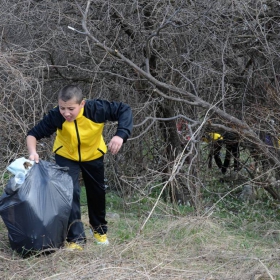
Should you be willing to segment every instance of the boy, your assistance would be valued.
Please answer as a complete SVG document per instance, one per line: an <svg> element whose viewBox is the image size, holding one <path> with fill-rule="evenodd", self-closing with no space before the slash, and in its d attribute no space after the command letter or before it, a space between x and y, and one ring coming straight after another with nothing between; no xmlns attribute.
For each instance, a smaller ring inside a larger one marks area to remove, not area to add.
<svg viewBox="0 0 280 280"><path fill-rule="evenodd" d="M107 234L107 223L105 219L105 201L104 168L103 159L106 152L107 148L102 135L105 121L118 121L117 131L109 143L108 148L113 155L117 154L122 146L131 134L133 124L131 108L127 104L96 99L92 100L84 100L82 91L77 85L68 85L61 89L58 95L58 106L53 109L34 127L27 133L27 146L29 153L29 159L38 163L39 159L36 149L37 140L51 135L56 132L56 136L53 147L56 163L61 166L65 166L69 167L69 174L72 178L74 187L72 208L69 220L69 229L66 241L66 246L70 249L82 250L81 244L86 243L86 238L81 220L79 175L81 170L86 190L89 220L91 226L93 230L94 236L98 244L108 244Z"/></svg>
<svg viewBox="0 0 280 280"><path fill-rule="evenodd" d="M239 158L240 154L239 149L239 143L238 136L236 133L230 132L226 132L222 135L218 133L213 132L208 134L206 137L202 137L203 141L208 143L211 142L211 147L210 151L209 156L208 168L212 168L212 157L214 156L215 161L218 167L221 171L224 175L225 174L228 168L230 163L231 157L232 155L234 158L234 171L238 171L239 169ZM226 151L225 159L223 164L220 157L220 152L223 146L224 145L225 145Z"/></svg>

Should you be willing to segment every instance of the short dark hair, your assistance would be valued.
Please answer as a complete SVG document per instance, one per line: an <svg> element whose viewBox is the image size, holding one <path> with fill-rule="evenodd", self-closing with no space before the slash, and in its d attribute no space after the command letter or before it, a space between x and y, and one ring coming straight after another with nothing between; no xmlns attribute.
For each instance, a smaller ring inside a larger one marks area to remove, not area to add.
<svg viewBox="0 0 280 280"><path fill-rule="evenodd" d="M67 85L60 90L58 94L58 99L62 100L65 102L73 98L75 98L77 103L79 104L82 102L83 98L83 94L81 89L76 85Z"/></svg>

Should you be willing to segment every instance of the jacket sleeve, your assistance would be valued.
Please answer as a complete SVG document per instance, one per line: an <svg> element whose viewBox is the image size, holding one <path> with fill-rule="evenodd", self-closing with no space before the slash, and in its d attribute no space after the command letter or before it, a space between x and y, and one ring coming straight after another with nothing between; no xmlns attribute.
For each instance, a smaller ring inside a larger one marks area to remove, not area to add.
<svg viewBox="0 0 280 280"><path fill-rule="evenodd" d="M117 121L118 123L117 130L115 135L121 137L125 143L132 133L133 121L132 111L129 105L121 102L111 102L104 100L96 99L98 100L88 100L86 104L86 109L90 115L90 118L95 122L99 123L109 121Z"/></svg>
<svg viewBox="0 0 280 280"><path fill-rule="evenodd" d="M27 136L29 135L33 136L38 140L39 140L45 137L49 137L54 133L56 132L57 128L61 128L62 124L58 107L57 107L49 111L49 112L41 121L29 131L28 130Z"/></svg>

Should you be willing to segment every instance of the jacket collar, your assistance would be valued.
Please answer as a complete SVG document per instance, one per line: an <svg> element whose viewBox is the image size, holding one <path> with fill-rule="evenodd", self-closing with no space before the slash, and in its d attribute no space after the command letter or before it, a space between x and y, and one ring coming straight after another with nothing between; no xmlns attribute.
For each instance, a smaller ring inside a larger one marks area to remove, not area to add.
<svg viewBox="0 0 280 280"><path fill-rule="evenodd" d="M79 113L76 118L76 120L82 117L84 112L84 107L82 107Z"/></svg>

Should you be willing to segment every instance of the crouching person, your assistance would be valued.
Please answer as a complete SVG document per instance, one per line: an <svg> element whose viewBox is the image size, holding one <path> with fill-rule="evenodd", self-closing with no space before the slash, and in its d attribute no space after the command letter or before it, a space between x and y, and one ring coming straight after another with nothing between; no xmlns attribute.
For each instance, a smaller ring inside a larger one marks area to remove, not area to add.
<svg viewBox="0 0 280 280"><path fill-rule="evenodd" d="M223 174L225 174L230 165L231 158L233 157L234 161L233 166L234 164L234 171L238 171L240 168L240 164L239 157L240 159L239 142L239 137L236 133L230 132L226 132L221 135L220 133L212 132L202 137L203 141L211 144L210 150L208 158L208 168L212 168L212 161L213 156L216 164ZM222 163L220 152L224 145L226 150L224 162Z"/></svg>
<svg viewBox="0 0 280 280"><path fill-rule="evenodd" d="M108 145L108 149L113 155L117 154L130 135L132 130L133 122L131 109L127 104L97 99L91 100L84 100L82 91L77 85L68 85L61 89L58 95L58 106L53 109L34 127L27 133L27 146L29 153L29 159L38 163L39 159L36 148L36 144L39 139L50 136L56 132L56 137L53 146L53 150L57 164L64 167L69 167L69 174L72 178L74 187L72 208L68 224L69 228L66 246L70 249L82 250L81 245L86 242L86 238L83 226L81 222L79 174L81 170L86 190L88 210L89 222L93 230L94 236L98 244L108 244L105 202L104 167L103 159L107 149L102 133L105 121L118 121L117 130Z"/></svg>

